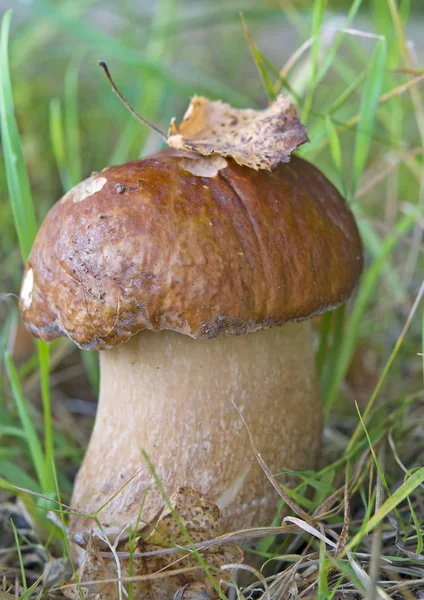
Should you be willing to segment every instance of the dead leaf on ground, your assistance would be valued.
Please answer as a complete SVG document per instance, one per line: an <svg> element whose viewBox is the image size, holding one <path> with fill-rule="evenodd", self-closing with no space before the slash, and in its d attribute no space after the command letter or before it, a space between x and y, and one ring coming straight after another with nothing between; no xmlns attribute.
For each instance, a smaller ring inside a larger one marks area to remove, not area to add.
<svg viewBox="0 0 424 600"><path fill-rule="evenodd" d="M170 147L197 153L204 156L217 155L232 157L238 164L255 169L271 169L281 162L288 162L293 151L308 140L305 126L300 122L294 106L286 95L280 95L266 110L238 109L220 101L211 101L204 97L194 95L181 123L177 126L175 118L171 121L167 142Z"/></svg>
<svg viewBox="0 0 424 600"><path fill-rule="evenodd" d="M187 531L193 544L212 539L221 533L221 523L219 509L198 492L190 488L181 488L171 498L172 510L165 508L151 534L147 538L140 537L135 540L132 562L129 558L120 558L121 575L124 587L129 587L126 578L133 577L133 597L151 600L170 600L180 589L181 600L214 600L218 597L211 582L207 577L195 554L189 550L171 553L156 554L152 556L136 556L169 548L188 546L188 541L180 525ZM80 587L86 600L113 600L118 599L117 566L113 555L105 556L104 543L94 535L87 547L85 560L78 573ZM243 553L235 544L226 542L206 549L198 548L198 552L207 565L217 584L223 580L229 580L229 575L219 569L224 564L243 562ZM75 585L78 581L74 578L62 586L62 592L72 600L80 599L79 590ZM130 553L130 542L126 541L118 546L117 552ZM74 587L66 587L72 583ZM189 583L192 587L185 587Z"/></svg>

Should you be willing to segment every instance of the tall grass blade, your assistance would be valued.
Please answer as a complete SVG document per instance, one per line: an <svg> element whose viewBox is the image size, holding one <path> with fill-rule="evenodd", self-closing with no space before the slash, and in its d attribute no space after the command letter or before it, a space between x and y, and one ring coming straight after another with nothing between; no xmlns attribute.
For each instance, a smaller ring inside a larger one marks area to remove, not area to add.
<svg viewBox="0 0 424 600"><path fill-rule="evenodd" d="M14 462L5 458L0 458L0 471L1 477L6 479L11 486L16 486L28 489L37 492L41 492L41 487L35 479L29 475L20 467ZM0 480L0 486L1 484L1 478Z"/></svg>
<svg viewBox="0 0 424 600"><path fill-rule="evenodd" d="M54 449L53 430L51 410L51 401L49 380L50 372L50 353L48 345L41 340L37 340L37 346L40 369L40 381L43 410L44 428L44 463L45 489L45 494L54 493L54 482L52 468L51 466L54 461Z"/></svg>
<svg viewBox="0 0 424 600"><path fill-rule="evenodd" d="M80 354L91 387L94 393L98 396L100 384L99 352L94 351L89 351L81 350Z"/></svg>
<svg viewBox="0 0 424 600"><path fill-rule="evenodd" d="M416 554L422 554L423 548L424 547L423 540L423 533L421 527L420 519L415 510L412 503L409 497L407 499L413 522L416 533L417 539Z"/></svg>
<svg viewBox="0 0 424 600"><path fill-rule="evenodd" d="M8 50L8 41L11 18L11 11L7 11L2 21L0 47L0 121L9 194L16 229L23 259L27 261L37 230L35 211L29 181L14 113L14 107L9 69ZM48 357L50 352L44 342L38 342L38 346L41 375L41 386L45 424L46 452L52 454L52 436L50 402ZM33 427L27 430L33 434L29 441L36 471L43 488L46 492L53 489L49 484L52 480L44 466L40 465L39 442ZM23 411L25 404L20 388L19 379L11 359L7 357L6 362L13 389L21 411L21 418L26 415ZM26 420L27 426L32 425L31 421Z"/></svg>
<svg viewBox="0 0 424 600"><path fill-rule="evenodd" d="M423 313L422 322L422 328L421 335L422 341L421 339L422 344L421 349L422 359L422 363L423 379L424 381L424 315Z"/></svg>
<svg viewBox="0 0 424 600"><path fill-rule="evenodd" d="M7 350L9 342L10 335L16 326L17 318L17 310L11 306L10 311L0 330L0 423L3 425L12 425L12 418L6 406L3 387L4 387L2 362L3 362L4 354Z"/></svg>
<svg viewBox="0 0 424 600"><path fill-rule="evenodd" d="M327 133L329 138L330 144L330 149L332 158L338 177L338 182L341 191L344 196L346 193L343 178L342 151L339 136L330 116L326 114L326 123Z"/></svg>
<svg viewBox="0 0 424 600"><path fill-rule="evenodd" d="M68 168L67 154L65 147L65 138L61 103L58 98L53 98L50 103L50 115L49 122L50 136L53 152L59 172L62 185L64 191L68 191L72 186L72 178Z"/></svg>
<svg viewBox="0 0 424 600"><path fill-rule="evenodd" d="M372 409L386 377L400 349L413 318L424 296L424 279L420 288L420 289L408 316L405 324L399 336L387 362L384 368L381 376L363 414L364 423L372 410ZM349 450L355 446L360 434L360 425L359 423L350 440L347 450Z"/></svg>
<svg viewBox="0 0 424 600"><path fill-rule="evenodd" d="M308 78L308 84L302 112L302 120L306 125L312 108L313 96L317 80L317 74L321 43L320 34L326 0L316 0L314 3L313 19L311 36L313 39L311 50L311 59L310 72Z"/></svg>
<svg viewBox="0 0 424 600"><path fill-rule="evenodd" d="M369 74L362 93L353 161L353 174L349 197L351 201L355 196L359 181L367 160L371 142L378 105L382 93L384 72L386 62L387 46L385 38L378 41L370 62Z"/></svg>
<svg viewBox="0 0 424 600"><path fill-rule="evenodd" d="M81 53L77 53L70 62L65 75L64 112L64 129L67 163L70 175L70 180L72 185L77 184L82 178L82 166L80 130L79 117L78 94L79 75L82 58Z"/></svg>
<svg viewBox="0 0 424 600"><path fill-rule="evenodd" d="M20 543L17 531L15 524L11 518L10 522L14 537L16 549L18 556L20 570L21 576L21 580L24 593L26 593L28 589L25 569Z"/></svg>
<svg viewBox="0 0 424 600"><path fill-rule="evenodd" d="M337 54L337 52L343 40L344 32L339 32L336 37L334 42L330 49L327 51L318 71L316 79L318 83L323 79L327 72L329 68L332 64ZM354 0L352 3L345 21L342 27L345 29L349 27L354 19L358 11L362 4L363 0Z"/></svg>
<svg viewBox="0 0 424 600"><path fill-rule="evenodd" d="M11 206L23 260L26 262L37 231L35 212L21 144L14 114L14 107L9 67L8 48L9 31L12 13L8 10L3 18L1 27L0 50L0 124L7 180Z"/></svg>
<svg viewBox="0 0 424 600"><path fill-rule="evenodd" d="M401 279L389 260L382 266L382 273L384 277L386 285L394 302L399 304L407 300L407 295L402 285ZM358 223L358 227L363 241L372 258L377 258L381 251L383 243L373 226L369 221L361 219Z"/></svg>
<svg viewBox="0 0 424 600"><path fill-rule="evenodd" d="M321 376L321 387L324 397L326 397L327 393L331 386L337 367L344 340L344 328L345 304L336 310L333 315L333 321L332 342L328 358L327 360Z"/></svg>
<svg viewBox="0 0 424 600"><path fill-rule="evenodd" d="M424 467L420 468L403 483L382 505L370 518L364 525L360 532L353 536L345 548L343 554L344 554L355 548L356 545L360 542L361 538L371 532L376 526L379 523L402 502L412 494L420 484L424 483Z"/></svg>
<svg viewBox="0 0 424 600"><path fill-rule="evenodd" d="M360 332L360 327L364 314L371 299L375 291L378 279L386 261L397 244L399 236L404 235L415 223L416 215L408 215L401 218L396 227L394 233L387 237L382 247L379 255L374 262L363 275L361 285L357 295L354 307L350 316L348 327L344 334L340 350L324 400L325 406L325 412L327 419L337 395L339 387L348 369Z"/></svg>
<svg viewBox="0 0 424 600"><path fill-rule="evenodd" d="M46 484L46 473L44 461L44 457L41 444L23 394L19 379L18 374L9 354L6 352L5 359L6 367L15 403L22 426L25 432L25 437L29 448L33 463L41 489L45 492L51 491Z"/></svg>
<svg viewBox="0 0 424 600"><path fill-rule="evenodd" d="M245 33L246 38L248 42L251 52L254 61L263 84L264 89L268 96L270 100L274 100L276 98L276 94L273 81L266 68L264 59L262 55L254 41L251 35L246 22L242 14L241 18Z"/></svg>

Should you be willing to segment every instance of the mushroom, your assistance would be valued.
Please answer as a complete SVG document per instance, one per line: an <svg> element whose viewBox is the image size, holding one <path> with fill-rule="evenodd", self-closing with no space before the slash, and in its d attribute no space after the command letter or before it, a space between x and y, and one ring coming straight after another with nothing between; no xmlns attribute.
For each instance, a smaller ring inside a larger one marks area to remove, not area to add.
<svg viewBox="0 0 424 600"><path fill-rule="evenodd" d="M136 521L142 504L141 522L152 522L164 505L163 496L141 451L146 451L168 495L185 486L198 490L221 509L225 531L270 524L280 500L264 474L251 447L250 435L272 473L315 468L321 448L321 402L314 358L314 341L308 319L344 304L356 286L362 267L362 248L354 218L343 198L319 170L298 156L270 171L257 171L222 158L216 170L203 177L197 157L170 149L144 159L108 168L77 185L53 206L41 227L28 260L21 290L21 311L26 324L34 335L48 341L65 334L83 350L100 350L101 388L94 430L74 487L72 507L89 514L106 504L98 516L104 527L119 528ZM70 533L90 530L93 524L87 516L71 516Z"/></svg>

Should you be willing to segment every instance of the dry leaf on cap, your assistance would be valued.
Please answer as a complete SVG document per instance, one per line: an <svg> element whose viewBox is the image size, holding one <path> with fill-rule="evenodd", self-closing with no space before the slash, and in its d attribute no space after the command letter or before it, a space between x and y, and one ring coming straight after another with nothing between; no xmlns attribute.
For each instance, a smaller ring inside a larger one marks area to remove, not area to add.
<svg viewBox="0 0 424 600"><path fill-rule="evenodd" d="M165 552L169 548L180 546L187 546L187 540L174 515L177 514L181 525L185 528L193 543L207 541L219 535L221 528L219 509L198 492L190 488L181 488L171 498L172 510L165 508L159 518L151 534L146 538L141 537L135 540L135 546L131 549L133 556L132 560L126 557L120 556L119 561L125 589L131 572L133 579L133 597L154 600L170 600L180 590L181 600L216 600L218 597L211 583L207 578L196 556L191 551ZM119 599L117 576L117 569L115 559L110 552L105 552L105 545L98 536L92 536L88 545L84 562L78 572L78 583L86 600L115 600ZM221 565L243 562L243 552L233 543L225 542L202 549L197 549L209 568L218 585L224 580L229 580L229 574L220 570ZM78 600L80 596L75 575L72 580L63 585L61 589L65 596L73 600ZM117 552L128 555L130 551L129 541L118 544Z"/></svg>
<svg viewBox="0 0 424 600"><path fill-rule="evenodd" d="M220 101L211 101L204 97L194 95L181 123L177 126L175 118L171 121L167 142L169 146L207 156L214 154L231 157L239 164L255 169L271 169L281 162L288 162L293 151L308 140L305 126L300 122L294 106L286 95L280 95L266 110L238 109Z"/></svg>

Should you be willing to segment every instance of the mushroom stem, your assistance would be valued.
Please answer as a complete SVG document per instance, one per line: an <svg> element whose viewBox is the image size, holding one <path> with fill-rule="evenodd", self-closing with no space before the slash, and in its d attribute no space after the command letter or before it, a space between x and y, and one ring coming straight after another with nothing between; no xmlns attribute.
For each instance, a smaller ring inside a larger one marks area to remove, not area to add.
<svg viewBox="0 0 424 600"><path fill-rule="evenodd" d="M315 368L310 323L302 322L260 331L246 336L223 336L210 340L197 340L169 331L139 333L122 346L101 353L101 391L94 431L74 488L73 506L85 512L93 513L126 483L130 481L97 516L105 527L122 527L136 519L146 491L141 522L151 521L165 503L142 455L142 448L147 452L168 495L182 486L189 486L204 494L221 509L226 531L270 524L280 500L258 463L251 446L248 433L233 403L237 405L245 420L258 450L274 474L286 469L308 469L316 466L321 436L321 405ZM71 533L89 529L94 525L89 519L72 516L70 524Z"/></svg>

